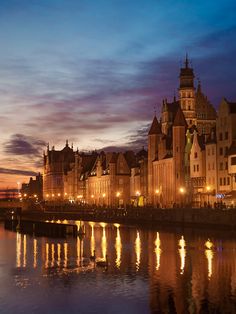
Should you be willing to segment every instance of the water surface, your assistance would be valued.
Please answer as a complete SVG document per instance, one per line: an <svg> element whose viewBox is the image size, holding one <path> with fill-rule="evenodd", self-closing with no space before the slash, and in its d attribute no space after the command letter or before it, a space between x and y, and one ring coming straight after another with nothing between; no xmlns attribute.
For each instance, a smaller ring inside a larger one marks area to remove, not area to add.
<svg viewBox="0 0 236 314"><path fill-rule="evenodd" d="M115 224L95 223L84 223L85 235L82 239L69 237L65 239L60 239L30 236L5 230L3 224L0 225L0 313L22 313L26 314L35 313L165 313L236 313L236 240L226 233L215 236L208 232L188 232L178 231L172 232L143 229ZM95 250L97 258L104 258L108 254L108 267L99 268L90 257Z"/></svg>

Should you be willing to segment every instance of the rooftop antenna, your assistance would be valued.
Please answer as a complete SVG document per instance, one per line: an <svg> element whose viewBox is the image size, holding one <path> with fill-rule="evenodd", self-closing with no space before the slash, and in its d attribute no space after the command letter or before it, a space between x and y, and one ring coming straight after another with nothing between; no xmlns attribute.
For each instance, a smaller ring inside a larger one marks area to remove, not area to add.
<svg viewBox="0 0 236 314"><path fill-rule="evenodd" d="M185 66L187 69L189 65L188 53L186 52Z"/></svg>

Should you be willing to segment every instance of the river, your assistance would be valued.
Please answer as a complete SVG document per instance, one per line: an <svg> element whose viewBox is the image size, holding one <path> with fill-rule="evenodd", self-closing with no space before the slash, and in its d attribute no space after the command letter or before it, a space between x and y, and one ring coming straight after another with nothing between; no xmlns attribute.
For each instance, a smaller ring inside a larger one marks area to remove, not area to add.
<svg viewBox="0 0 236 314"><path fill-rule="evenodd" d="M207 231L186 231L176 230L168 231L153 229L139 229L135 227L113 224L87 222L83 223L85 230L84 237L62 239L30 236L5 230L2 222L0 226L0 314L19 313L27 314L36 313L143 313L236 313L236 238L227 232L214 234ZM108 267L98 267L90 257L95 249L96 259L108 257Z"/></svg>

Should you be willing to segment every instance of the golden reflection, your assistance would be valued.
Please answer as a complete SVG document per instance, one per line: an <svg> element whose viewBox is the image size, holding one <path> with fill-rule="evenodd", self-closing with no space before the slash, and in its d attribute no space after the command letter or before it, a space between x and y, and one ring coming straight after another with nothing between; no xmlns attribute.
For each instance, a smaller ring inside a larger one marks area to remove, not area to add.
<svg viewBox="0 0 236 314"><path fill-rule="evenodd" d="M68 243L64 243L64 268L67 268L68 262Z"/></svg>
<svg viewBox="0 0 236 314"><path fill-rule="evenodd" d="M161 253L162 251L160 247L161 243L159 235L159 232L157 232L157 236L155 241L155 245L156 261L156 270L159 270L160 266L160 259Z"/></svg>
<svg viewBox="0 0 236 314"><path fill-rule="evenodd" d="M55 261L55 245L53 244L51 244L51 258L52 256L51 261L51 267L54 267Z"/></svg>
<svg viewBox="0 0 236 314"><path fill-rule="evenodd" d="M45 250L46 251L45 258L45 268L48 268L49 266L49 243L46 243Z"/></svg>
<svg viewBox="0 0 236 314"><path fill-rule="evenodd" d="M60 266L61 258L61 245L59 242L57 245L57 265Z"/></svg>
<svg viewBox="0 0 236 314"><path fill-rule="evenodd" d="M141 242L139 233L137 230L137 233L135 243L136 260L136 271L138 271L140 266L141 249Z"/></svg>
<svg viewBox="0 0 236 314"><path fill-rule="evenodd" d="M117 229L116 241L115 245L116 253L116 264L117 268L120 268L121 262L121 252L122 246L121 239L120 235L119 224L115 224L115 225Z"/></svg>
<svg viewBox="0 0 236 314"><path fill-rule="evenodd" d="M37 239L34 239L33 242L33 267L36 268L37 266Z"/></svg>
<svg viewBox="0 0 236 314"><path fill-rule="evenodd" d="M78 266L82 266L83 252L83 239L79 237L77 237L77 264Z"/></svg>
<svg viewBox="0 0 236 314"><path fill-rule="evenodd" d="M90 246L91 256L92 256L94 255L95 245L94 228L94 226L95 224L91 222L89 224L91 227L91 233Z"/></svg>
<svg viewBox="0 0 236 314"><path fill-rule="evenodd" d="M21 267L21 234L18 232L17 231L16 238L16 267Z"/></svg>
<svg viewBox="0 0 236 314"><path fill-rule="evenodd" d="M24 235L23 240L23 267L26 267L26 262L27 258L26 253L27 255L27 244L26 239L27 241L26 236L27 235Z"/></svg>
<svg viewBox="0 0 236 314"><path fill-rule="evenodd" d="M208 279L210 279L212 275L212 262L214 254L213 251L213 243L208 239L205 243L205 247L206 247L205 251L205 255L207 259L208 263Z"/></svg>
<svg viewBox="0 0 236 314"><path fill-rule="evenodd" d="M184 273L185 263L186 251L185 246L186 248L186 243L183 236L181 236L181 239L179 241L179 253L181 261L180 270L180 274L183 274Z"/></svg>
<svg viewBox="0 0 236 314"><path fill-rule="evenodd" d="M101 223L102 228L103 228L102 243L102 255L104 260L106 258L107 250L107 242L106 235L106 231L105 229L106 225L105 223Z"/></svg>

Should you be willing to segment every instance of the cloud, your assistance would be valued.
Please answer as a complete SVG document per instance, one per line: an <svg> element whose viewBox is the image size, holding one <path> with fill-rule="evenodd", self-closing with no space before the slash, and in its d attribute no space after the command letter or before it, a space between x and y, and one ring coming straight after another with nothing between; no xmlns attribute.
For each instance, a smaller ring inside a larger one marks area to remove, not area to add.
<svg viewBox="0 0 236 314"><path fill-rule="evenodd" d="M28 136L21 134L13 134L8 142L6 142L3 149L5 153L9 154L10 155L26 155L31 157L32 155L36 157L38 157L42 155L42 149L47 145L44 141Z"/></svg>
<svg viewBox="0 0 236 314"><path fill-rule="evenodd" d="M24 170L13 169L1 168L0 169L0 173L5 174L15 175L30 176L36 176L37 174L37 172Z"/></svg>

